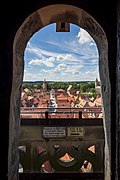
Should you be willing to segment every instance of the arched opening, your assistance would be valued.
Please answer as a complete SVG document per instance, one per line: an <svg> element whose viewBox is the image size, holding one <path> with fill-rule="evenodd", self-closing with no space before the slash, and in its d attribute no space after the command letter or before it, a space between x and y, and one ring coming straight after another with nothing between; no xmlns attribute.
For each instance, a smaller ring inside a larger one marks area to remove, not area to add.
<svg viewBox="0 0 120 180"><path fill-rule="evenodd" d="M21 117L28 118L33 116L30 114L26 114L28 109L32 112L38 108L44 108L38 112L42 111L41 114L36 114L36 117L40 118L44 114L42 110L50 112L48 116L57 118L60 114L62 118L62 114L59 113L52 114L53 109L55 111L59 108L66 108L98 107L99 105L97 102L100 94L100 103L101 99L100 91L97 91L96 89L98 83L95 80L96 76L99 80L98 63L98 52L96 44L93 39L85 30L78 26L71 23L69 24L70 28L70 32L56 32L57 23L53 23L48 25L41 29L32 36L27 44L24 55L24 75L22 87L21 91L21 105L22 113ZM63 117L79 117L79 114L77 112L81 109L75 110L75 109L67 114L63 114ZM82 117L96 117L100 114L83 112ZM51 108L48 111L47 107ZM35 117L34 113L33 117ZM86 109L83 110L86 111Z"/></svg>
<svg viewBox="0 0 120 180"><path fill-rule="evenodd" d="M89 15L88 13L81 9L70 5L59 4L57 5L53 5L42 8L38 10L29 16L23 23L16 34L14 41L13 48L13 79L11 99L10 118L10 124L9 145L10 143L9 150L9 160L8 165L9 167L8 172L10 179L17 176L18 168L19 164L18 151L19 138L20 116L20 95L21 91L20 90L23 78L23 74L24 52L26 45L31 36L40 29L45 26L54 22L61 21L73 23L81 27L87 31L92 36L96 43L98 47L99 55L99 68L101 84L102 91L103 105L103 119L104 123L105 141L105 176L110 180L110 146L111 148L110 141L110 86L108 66L108 46L106 36L103 30L100 25L96 22L94 18Z"/></svg>

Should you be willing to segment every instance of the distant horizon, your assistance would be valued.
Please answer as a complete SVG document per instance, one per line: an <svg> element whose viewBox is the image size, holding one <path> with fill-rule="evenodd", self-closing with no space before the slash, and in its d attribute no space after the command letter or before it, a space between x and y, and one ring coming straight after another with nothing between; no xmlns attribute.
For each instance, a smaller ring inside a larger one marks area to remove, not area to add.
<svg viewBox="0 0 120 180"><path fill-rule="evenodd" d="M59 81L49 80L47 81L46 79L46 82L92 82L96 80L87 80L81 81L83 80L70 81ZM32 83L37 82L44 82L44 80L36 80L34 81L23 81L23 83L28 82L26 83L30 82L34 82Z"/></svg>

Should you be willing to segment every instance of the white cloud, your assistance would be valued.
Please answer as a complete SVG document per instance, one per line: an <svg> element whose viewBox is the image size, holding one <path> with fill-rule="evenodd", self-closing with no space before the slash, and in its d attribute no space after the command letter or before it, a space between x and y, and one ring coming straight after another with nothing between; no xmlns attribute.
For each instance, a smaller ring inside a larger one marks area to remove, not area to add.
<svg viewBox="0 0 120 180"><path fill-rule="evenodd" d="M61 61L65 62L63 61L69 60L70 61L72 57L72 55L71 54L67 54L63 55L59 54L61 55L58 55L56 60L61 62Z"/></svg>
<svg viewBox="0 0 120 180"><path fill-rule="evenodd" d="M41 65L42 63L43 65L42 60L38 59L34 59L30 61L29 64L30 65L42 66Z"/></svg>
<svg viewBox="0 0 120 180"><path fill-rule="evenodd" d="M56 72L60 74L56 74L51 68L51 70L47 70L43 69L38 73L34 74L34 71L30 71L29 73L28 69L24 75L24 81L34 81L46 79L47 81L51 80L66 81L71 81L71 80L75 81L79 80L77 81L83 80L81 81L91 80L95 80L97 76L96 73L97 75L96 71L87 71L83 73L79 71L78 71L75 69L70 69L72 70L68 69L64 71L65 70L61 70L61 72L59 68L59 71L60 72Z"/></svg>
<svg viewBox="0 0 120 180"><path fill-rule="evenodd" d="M55 57L49 57L51 58L47 58L46 61L53 62L55 61Z"/></svg>
<svg viewBox="0 0 120 180"><path fill-rule="evenodd" d="M68 68L65 72L74 74L78 72L79 71L73 68Z"/></svg>
<svg viewBox="0 0 120 180"><path fill-rule="evenodd" d="M67 67L67 65L65 64L59 64L58 67L58 69L62 70L60 69L66 69Z"/></svg>
<svg viewBox="0 0 120 180"><path fill-rule="evenodd" d="M80 29L80 30L77 36L79 38L79 42L80 44L89 43L89 45L93 45L94 41L92 37L90 36L88 32L81 28Z"/></svg>
<svg viewBox="0 0 120 180"><path fill-rule="evenodd" d="M42 63L48 67L54 67L54 64L48 60L49 61L45 61Z"/></svg>
<svg viewBox="0 0 120 180"><path fill-rule="evenodd" d="M63 64L58 64L58 65L53 71L53 73L58 73L66 70L67 69L67 65L62 63Z"/></svg>
<svg viewBox="0 0 120 180"><path fill-rule="evenodd" d="M65 63L68 65L74 65L83 64L83 60L79 57L74 55L75 54L67 54L63 55L59 54L61 55L57 56L56 61L60 62Z"/></svg>
<svg viewBox="0 0 120 180"><path fill-rule="evenodd" d="M40 80L42 78L42 74L41 73L37 74L39 73L34 74L34 72L29 70L28 68L25 72L24 70L24 75L23 80L26 81L31 81ZM43 78L44 78L44 77L43 76Z"/></svg>
<svg viewBox="0 0 120 180"><path fill-rule="evenodd" d="M48 67L54 67L54 65L50 60L49 58L45 60L35 59L31 60L29 63L29 65L42 66L44 65Z"/></svg>
<svg viewBox="0 0 120 180"><path fill-rule="evenodd" d="M28 52L29 52L38 56L38 57L42 57L40 56L42 55L48 56L57 57L60 53L55 53L57 52L43 50L35 46L35 47L31 45L30 41L29 44L27 46L25 51ZM64 55L65 54L63 54L63 55ZM61 54L62 54L62 53L61 53Z"/></svg>

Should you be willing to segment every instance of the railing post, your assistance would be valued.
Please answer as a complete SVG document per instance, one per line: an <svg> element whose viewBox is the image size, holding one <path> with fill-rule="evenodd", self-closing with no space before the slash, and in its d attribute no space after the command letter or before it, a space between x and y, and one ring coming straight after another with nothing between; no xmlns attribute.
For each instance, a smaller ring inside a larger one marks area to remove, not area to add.
<svg viewBox="0 0 120 180"><path fill-rule="evenodd" d="M79 119L82 119L82 111L79 111Z"/></svg>
<svg viewBox="0 0 120 180"><path fill-rule="evenodd" d="M48 111L45 111L45 119L48 119Z"/></svg>

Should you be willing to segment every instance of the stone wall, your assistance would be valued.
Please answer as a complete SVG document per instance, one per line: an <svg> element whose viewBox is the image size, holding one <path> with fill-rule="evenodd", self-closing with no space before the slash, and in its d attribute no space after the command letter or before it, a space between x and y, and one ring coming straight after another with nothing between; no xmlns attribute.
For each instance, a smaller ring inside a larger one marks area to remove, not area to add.
<svg viewBox="0 0 120 180"><path fill-rule="evenodd" d="M115 157L116 161L116 170L115 179L118 180L120 179L120 156L119 158L120 154L120 2L118 3L117 16L118 16L117 21L117 51L118 49L117 54L117 59L116 68L117 80L116 85L117 83L116 90L116 128L117 126L116 131L116 159Z"/></svg>
<svg viewBox="0 0 120 180"><path fill-rule="evenodd" d="M102 92L104 101L103 102L104 107L103 109L104 119L105 141L105 166L106 180L110 180L110 158L111 160L110 153L110 97L110 84L109 80L108 61L107 53L108 49L107 44L107 39L105 34L103 30L97 22L87 13L83 10L77 7L68 5L60 5L56 5L48 6L44 8L40 9L32 14L26 19L17 32L14 40L13 51L13 79L11 99L10 114L10 138L9 143L10 141L9 152L9 170L8 172L9 176L9 180L18 180L18 173L17 175L19 161L18 154L19 132L19 128L20 116L19 118L20 110L20 88L22 83L23 73L24 51L27 43L31 36L37 31L43 27L51 23L59 21L65 21L70 23L74 23L88 31L95 40L97 44L99 52L99 68L102 87Z"/></svg>

